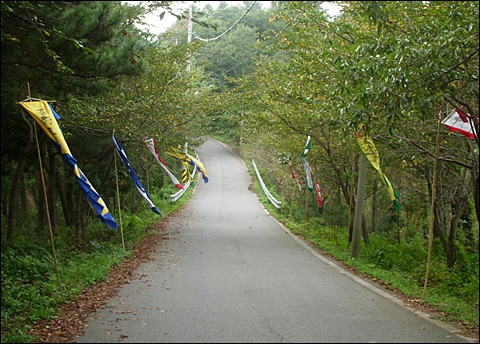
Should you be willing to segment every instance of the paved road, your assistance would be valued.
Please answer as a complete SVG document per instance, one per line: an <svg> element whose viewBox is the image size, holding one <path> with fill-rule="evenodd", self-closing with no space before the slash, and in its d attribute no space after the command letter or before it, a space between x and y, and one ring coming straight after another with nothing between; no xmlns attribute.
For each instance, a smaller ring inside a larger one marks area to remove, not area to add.
<svg viewBox="0 0 480 344"><path fill-rule="evenodd" d="M468 343L466 339L451 333L452 327L440 325L402 306L400 301L370 284L349 274L308 248L271 217L248 188L252 180L244 163L223 145L214 140L208 140L197 151L209 175L209 183L198 180L192 199L182 212L169 220L165 237L157 251L155 259L138 267L132 282L122 287L117 296L90 318L84 335L76 340L85 343L108 343L121 341L127 343L311 343L315 342L334 343Z"/></svg>

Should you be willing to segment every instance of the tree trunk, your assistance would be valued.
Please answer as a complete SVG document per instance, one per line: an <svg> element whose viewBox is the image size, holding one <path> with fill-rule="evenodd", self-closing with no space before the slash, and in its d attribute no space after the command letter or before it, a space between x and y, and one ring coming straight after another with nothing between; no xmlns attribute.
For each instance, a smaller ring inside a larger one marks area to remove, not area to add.
<svg viewBox="0 0 480 344"><path fill-rule="evenodd" d="M447 251L447 242L445 238L443 230L442 231L441 214L439 201L437 198L433 200L434 204L434 209L433 211L434 215L433 236L439 238L441 242L445 252ZM426 179L428 191L430 199L432 199L433 189L433 182L430 176L429 167L426 163L423 172Z"/></svg>
<svg viewBox="0 0 480 344"><path fill-rule="evenodd" d="M66 184L66 196L67 208L66 210L69 214L69 223L71 226L74 225L75 221L75 215L74 211L75 207L74 192L74 182L75 181L70 178L70 180L66 181L65 186Z"/></svg>
<svg viewBox="0 0 480 344"><path fill-rule="evenodd" d="M465 207L463 213L461 217L462 225L461 227L465 234L465 236L467 243L466 248L469 252L473 252L472 248L476 246L475 237L473 229L472 212L472 208L469 202L466 202Z"/></svg>
<svg viewBox="0 0 480 344"><path fill-rule="evenodd" d="M365 217L363 215L362 226L362 234L364 241L365 244L370 244L369 236L368 233L368 229L367 229Z"/></svg>
<svg viewBox="0 0 480 344"><path fill-rule="evenodd" d="M131 212L132 214L136 214L137 210L137 205L138 203L136 199L137 194L136 190L132 190L131 207Z"/></svg>
<svg viewBox="0 0 480 344"><path fill-rule="evenodd" d="M74 220L75 226L75 245L77 248L81 247L82 243L82 220L81 220L83 216L81 204L82 202L81 196L84 196L82 195L78 195L75 199L75 217L74 215L75 221ZM79 193L82 193L81 189Z"/></svg>
<svg viewBox="0 0 480 344"><path fill-rule="evenodd" d="M351 170L352 178L349 186L348 179L346 179L346 183L345 189L347 189L348 201L349 207L349 217L348 232L347 243L351 243L353 236L353 221L350 221L354 215L355 211L354 210L356 205L353 188L354 184L354 177L358 170L358 156L355 152L352 165L351 166ZM337 203L341 203L340 197L338 196Z"/></svg>
<svg viewBox="0 0 480 344"><path fill-rule="evenodd" d="M476 178L475 176L474 178L475 182L474 183L474 200L476 214L477 220L479 223L480 221L480 180L479 182L480 173L477 172Z"/></svg>
<svg viewBox="0 0 480 344"><path fill-rule="evenodd" d="M44 185L42 181L42 174L40 170L38 170L36 175L37 181L37 197L38 195L37 202L38 207L37 210L37 223L36 227L37 235L41 236L45 227L48 225L47 220L46 207L44 193Z"/></svg>
<svg viewBox="0 0 480 344"><path fill-rule="evenodd" d="M463 214L465 206L468 201L468 197L464 197L459 200L452 208L454 215L451 220L446 252L447 258L447 267L452 268L456 261L456 245L455 247L456 236L459 226L460 220Z"/></svg>
<svg viewBox="0 0 480 344"><path fill-rule="evenodd" d="M8 219L8 212L9 206L8 208L9 199L10 195L4 194L2 191L1 197L2 217L5 217L3 218ZM13 171L15 167L15 163L12 161L10 162L9 163L8 170ZM4 184L3 184L4 186L6 185Z"/></svg>
<svg viewBox="0 0 480 344"><path fill-rule="evenodd" d="M85 248L86 243L88 242L87 238L86 229L86 218L89 208L90 210L90 205L87 206L83 204L85 203L80 202L80 214L79 218L80 228L80 246L81 248ZM83 191L81 197L82 198L84 198Z"/></svg>
<svg viewBox="0 0 480 344"><path fill-rule="evenodd" d="M64 219L65 225L69 227L74 225L74 221L73 210L74 208L67 198L67 192L65 191L63 179L59 170L55 170L56 178L56 185L61 203ZM66 190L69 190L68 184L67 186Z"/></svg>
<svg viewBox="0 0 480 344"><path fill-rule="evenodd" d="M35 144L33 131L33 127L23 114L24 113L20 110L21 117L25 122L29 129L29 136L25 138L26 144L25 148L20 154L19 160L18 160L15 172L12 179L10 193L9 193L7 225L7 231L6 240L9 244L13 245L14 241L16 220L18 213L18 199L19 189L25 166L28 156L33 152L35 148Z"/></svg>
<svg viewBox="0 0 480 344"><path fill-rule="evenodd" d="M441 214L440 207L437 200L435 200L434 209L434 224L433 231L434 237L436 237L440 239L443 248L446 253L448 244L446 239L445 236L442 224L440 220L441 218Z"/></svg>
<svg viewBox="0 0 480 344"><path fill-rule="evenodd" d="M20 196L19 194L20 200L21 210L19 210L23 213L27 213L28 209L27 193L26 192L27 189L25 183L25 176L23 173L20 180L20 185L19 187L21 191L20 192Z"/></svg>
<svg viewBox="0 0 480 344"><path fill-rule="evenodd" d="M56 192L56 172L55 174L56 168L56 158L55 160L56 152L52 144L47 145L48 158L48 162L49 170L47 188L47 195L48 205L50 220L50 225L54 231L57 225Z"/></svg>
<svg viewBox="0 0 480 344"><path fill-rule="evenodd" d="M13 177L9 197L8 215L7 224L7 233L6 240L9 244L13 244L14 240L16 220L18 213L18 207L19 205L18 200L19 188L23 174L28 155L32 152L34 146L32 141L29 141L28 145L23 151L17 163L16 170Z"/></svg>

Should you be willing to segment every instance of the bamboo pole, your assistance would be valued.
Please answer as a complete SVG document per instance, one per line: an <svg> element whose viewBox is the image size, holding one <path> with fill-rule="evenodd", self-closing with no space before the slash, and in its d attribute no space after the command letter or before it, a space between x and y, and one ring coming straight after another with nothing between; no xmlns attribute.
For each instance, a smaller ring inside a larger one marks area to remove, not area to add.
<svg viewBox="0 0 480 344"><path fill-rule="evenodd" d="M149 173L149 165L148 158L145 157L146 175L147 193L150 194L150 189L149 184L150 186ZM150 223L151 219L151 213L149 210L147 214L148 219L148 223Z"/></svg>
<svg viewBox="0 0 480 344"><path fill-rule="evenodd" d="M305 211L304 216L305 220L308 220L308 195L309 189L307 188L309 187L305 188ZM306 233L305 224L303 227L303 235L305 239L306 237Z"/></svg>
<svg viewBox="0 0 480 344"><path fill-rule="evenodd" d="M291 199L291 203L289 212L288 217L291 217L293 213L294 201L296 193L296 190L297 186L295 185L294 184L292 188Z"/></svg>
<svg viewBox="0 0 480 344"><path fill-rule="evenodd" d="M308 218L308 191L309 191L308 187L306 188L305 189L305 202L304 215L304 219L307 220Z"/></svg>
<svg viewBox="0 0 480 344"><path fill-rule="evenodd" d="M434 216L436 192L437 167L438 161L438 155L440 138L441 118L440 119L441 113L439 113L439 118L438 118L436 143L435 154L433 175L432 190L431 210L430 215L429 241L426 272L423 292L422 295L422 300L425 300L426 292L430 270L431 254L432 253L433 239Z"/></svg>
<svg viewBox="0 0 480 344"><path fill-rule="evenodd" d="M45 206L46 210L46 214L49 227L51 245L52 247L52 253L53 255L56 274L59 290L62 294L62 289L59 275L58 266L55 249L54 243L53 232L50 216L48 204L48 200L45 183L44 179L43 168L41 157L40 149L37 132L36 127L36 121L33 122L34 130L36 142L40 171L42 187L43 189ZM31 101L31 95L29 83L27 83L28 93L29 97L29 101Z"/></svg>
<svg viewBox="0 0 480 344"><path fill-rule="evenodd" d="M115 146L114 148L114 152L115 172L116 181L117 201L117 205L119 214L120 228L122 243L123 252L125 253L125 245L124 241L123 228L121 210L120 200L119 191L118 175L117 162L116 155L117 157L116 148ZM115 130L113 129L112 137L114 134Z"/></svg>

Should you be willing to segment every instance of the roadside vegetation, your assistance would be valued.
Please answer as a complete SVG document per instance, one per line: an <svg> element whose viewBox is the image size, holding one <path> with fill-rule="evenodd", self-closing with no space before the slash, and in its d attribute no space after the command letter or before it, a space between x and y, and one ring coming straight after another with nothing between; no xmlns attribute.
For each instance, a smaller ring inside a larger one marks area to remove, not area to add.
<svg viewBox="0 0 480 344"><path fill-rule="evenodd" d="M139 242L148 237L162 237L161 223L169 216L182 209L194 192L192 186L174 203L154 197L154 202L162 213L161 217L154 213L146 206L142 206L136 214L122 214L123 229L105 231L104 225L100 226L90 225L91 240L87 249L72 250L68 237L54 237L55 256L59 268L56 274L53 247L46 236L42 242L28 240L29 235L22 236L26 241L19 241L15 247L6 248L1 251L2 276L2 343L17 343L40 342L38 336L28 333L38 321L48 322L59 317L61 308L67 304L74 303L82 292L92 285L105 282L110 278L123 278L124 276L111 276L112 268L129 259L136 250L140 249ZM97 302L101 302L104 295L99 293ZM126 277L129 271L124 271Z"/></svg>
<svg viewBox="0 0 480 344"><path fill-rule="evenodd" d="M249 156L241 155L249 168L253 183L253 189L268 212L290 230L295 235L312 244L328 257L332 258L339 264L404 297L404 301L415 307L435 310L442 320L462 325L478 333L479 315L479 261L478 247L469 246L467 238L458 238L463 244L458 246L458 262L453 269L447 269L445 262L445 252L441 249L439 241L435 240L431 261L431 268L427 287L426 298L422 298L425 283L428 242L423 234L418 234L417 228L402 228L399 233L397 226L381 222L376 232L370 233L368 244L363 243L360 257L351 258L351 246L348 229L352 221L347 204L321 209L317 207L315 193L305 190L297 195L301 200L293 203L281 197L276 186L269 177L269 173L257 165L265 185L277 200L283 201L281 211L274 207L260 186ZM239 154L239 143L218 135L211 135L217 139L228 144ZM384 222L392 222L390 214L384 214ZM310 200L305 208L305 193ZM308 218L304 217L307 210Z"/></svg>

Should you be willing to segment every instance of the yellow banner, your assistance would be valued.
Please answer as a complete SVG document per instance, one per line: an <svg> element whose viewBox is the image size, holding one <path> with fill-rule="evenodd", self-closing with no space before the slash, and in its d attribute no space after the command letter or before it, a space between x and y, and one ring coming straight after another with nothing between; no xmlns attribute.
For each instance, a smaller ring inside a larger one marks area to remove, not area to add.
<svg viewBox="0 0 480 344"><path fill-rule="evenodd" d="M187 153L183 153L178 149L173 147L171 150L165 153L180 160L188 163L192 165L197 168L198 171L202 173L203 178L204 182L208 183L208 176L205 168L202 162L201 162L197 159Z"/></svg>
<svg viewBox="0 0 480 344"><path fill-rule="evenodd" d="M51 140L55 143L58 150L62 155L63 160L72 170L82 190L85 194L91 206L103 222L113 228L117 230L117 224L108 209L106 205L101 197L77 165L76 159L72 156L61 130L49 104L45 101L42 100L38 101L20 102L20 104L45 132Z"/></svg>
<svg viewBox="0 0 480 344"><path fill-rule="evenodd" d="M398 194L389 180L384 174L381 167L380 159L379 154L376 148L374 143L370 137L357 133L356 135L358 144L364 153L367 159L370 163L378 172L384 183L386 187L391 200L392 200L396 209L398 210L402 209L398 201Z"/></svg>
<svg viewBox="0 0 480 344"><path fill-rule="evenodd" d="M70 152L58 123L53 114L48 103L45 101L33 101L29 102L20 102L21 106L26 110L45 132L49 137L50 139L54 141L60 145L62 154L71 154Z"/></svg>

